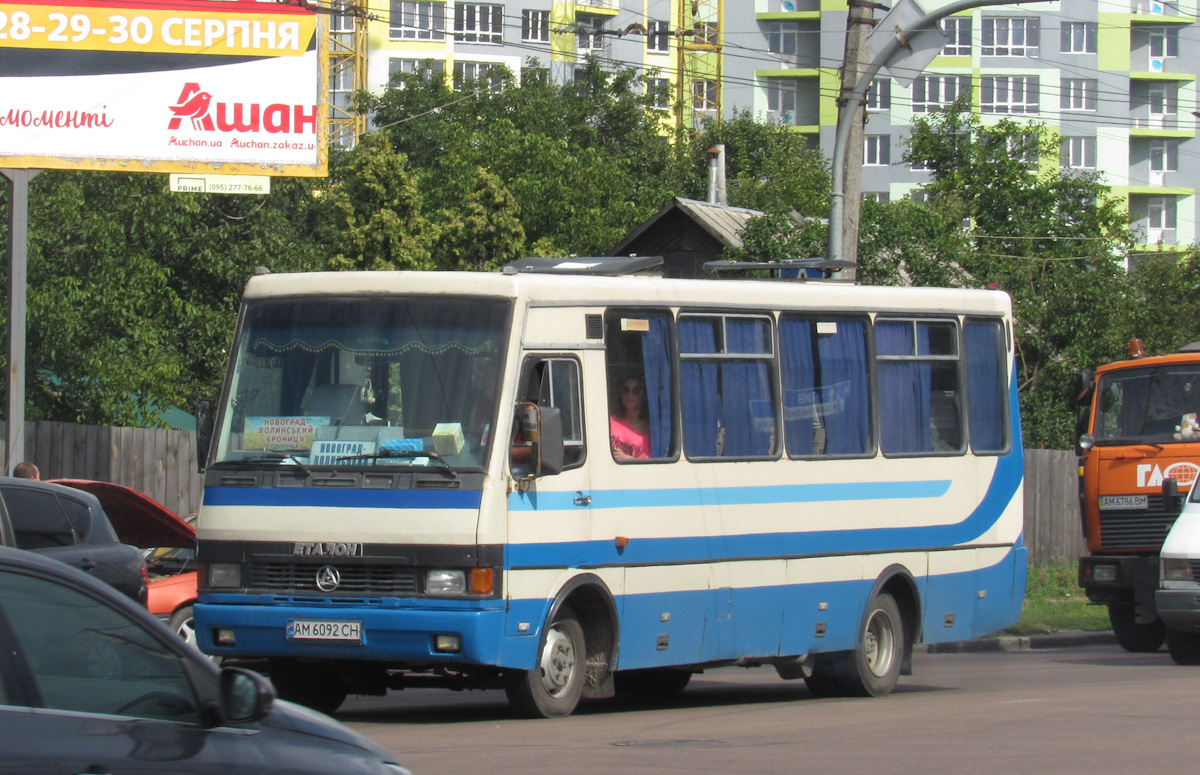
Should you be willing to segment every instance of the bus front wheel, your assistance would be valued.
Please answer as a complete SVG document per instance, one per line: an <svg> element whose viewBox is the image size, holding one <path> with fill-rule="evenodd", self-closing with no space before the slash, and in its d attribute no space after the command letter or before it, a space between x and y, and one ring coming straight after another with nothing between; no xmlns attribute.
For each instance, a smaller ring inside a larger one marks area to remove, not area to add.
<svg viewBox="0 0 1200 775"><path fill-rule="evenodd" d="M564 607L547 628L538 657L538 666L533 670L512 672L506 687L506 693L510 703L520 714L531 718L550 718L570 715L576 707L582 694L586 670L586 649L583 629L572 612Z"/></svg>
<svg viewBox="0 0 1200 775"><path fill-rule="evenodd" d="M270 678L280 698L305 706L326 714L332 714L341 706L348 694L346 686L340 679L335 668L328 664L301 662L297 660L277 658L270 660L269 667Z"/></svg>

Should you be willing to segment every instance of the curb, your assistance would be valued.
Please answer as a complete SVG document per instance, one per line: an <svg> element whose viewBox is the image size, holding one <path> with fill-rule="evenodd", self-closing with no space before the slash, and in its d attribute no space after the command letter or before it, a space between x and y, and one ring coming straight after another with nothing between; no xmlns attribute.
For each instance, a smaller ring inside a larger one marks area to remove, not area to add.
<svg viewBox="0 0 1200 775"><path fill-rule="evenodd" d="M914 653L965 653L1033 650L1116 644L1116 638L1111 631L1101 632L1073 631L1069 632L1023 636L1006 636L945 643L914 644Z"/></svg>

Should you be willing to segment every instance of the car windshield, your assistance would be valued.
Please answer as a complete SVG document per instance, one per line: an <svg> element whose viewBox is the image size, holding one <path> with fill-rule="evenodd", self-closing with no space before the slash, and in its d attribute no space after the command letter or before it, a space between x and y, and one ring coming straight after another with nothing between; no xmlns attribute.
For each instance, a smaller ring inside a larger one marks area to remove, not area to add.
<svg viewBox="0 0 1200 775"><path fill-rule="evenodd" d="M214 464L297 466L301 468L381 466L428 467L447 471L482 468L496 418L501 362L510 304L505 300L439 297L353 299L294 299L251 302L246 308Z"/></svg>
<svg viewBox="0 0 1200 775"><path fill-rule="evenodd" d="M1184 441L1200 441L1200 431L1194 431L1200 409L1200 364L1189 363L1125 369L1102 374L1098 386L1098 400L1093 433L1097 444L1168 443Z"/></svg>

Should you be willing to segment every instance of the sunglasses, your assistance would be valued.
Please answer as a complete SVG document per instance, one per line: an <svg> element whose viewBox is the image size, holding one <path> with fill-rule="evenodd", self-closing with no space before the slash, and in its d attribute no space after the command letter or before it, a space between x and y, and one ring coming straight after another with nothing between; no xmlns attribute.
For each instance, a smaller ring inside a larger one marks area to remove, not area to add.
<svg viewBox="0 0 1200 775"><path fill-rule="evenodd" d="M620 390L623 395L639 394L643 392L643 388L641 386L631 385L623 385Z"/></svg>

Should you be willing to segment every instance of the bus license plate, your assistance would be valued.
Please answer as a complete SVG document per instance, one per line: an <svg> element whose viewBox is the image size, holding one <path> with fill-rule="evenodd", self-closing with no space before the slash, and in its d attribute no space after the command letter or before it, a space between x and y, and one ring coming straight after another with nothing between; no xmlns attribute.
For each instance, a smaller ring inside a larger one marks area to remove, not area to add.
<svg viewBox="0 0 1200 775"><path fill-rule="evenodd" d="M1146 495L1107 495L1099 497L1099 509L1146 509L1148 506Z"/></svg>
<svg viewBox="0 0 1200 775"><path fill-rule="evenodd" d="M322 640L360 643L362 639L362 623L358 621L302 620L289 620L286 626L286 635L288 639Z"/></svg>

